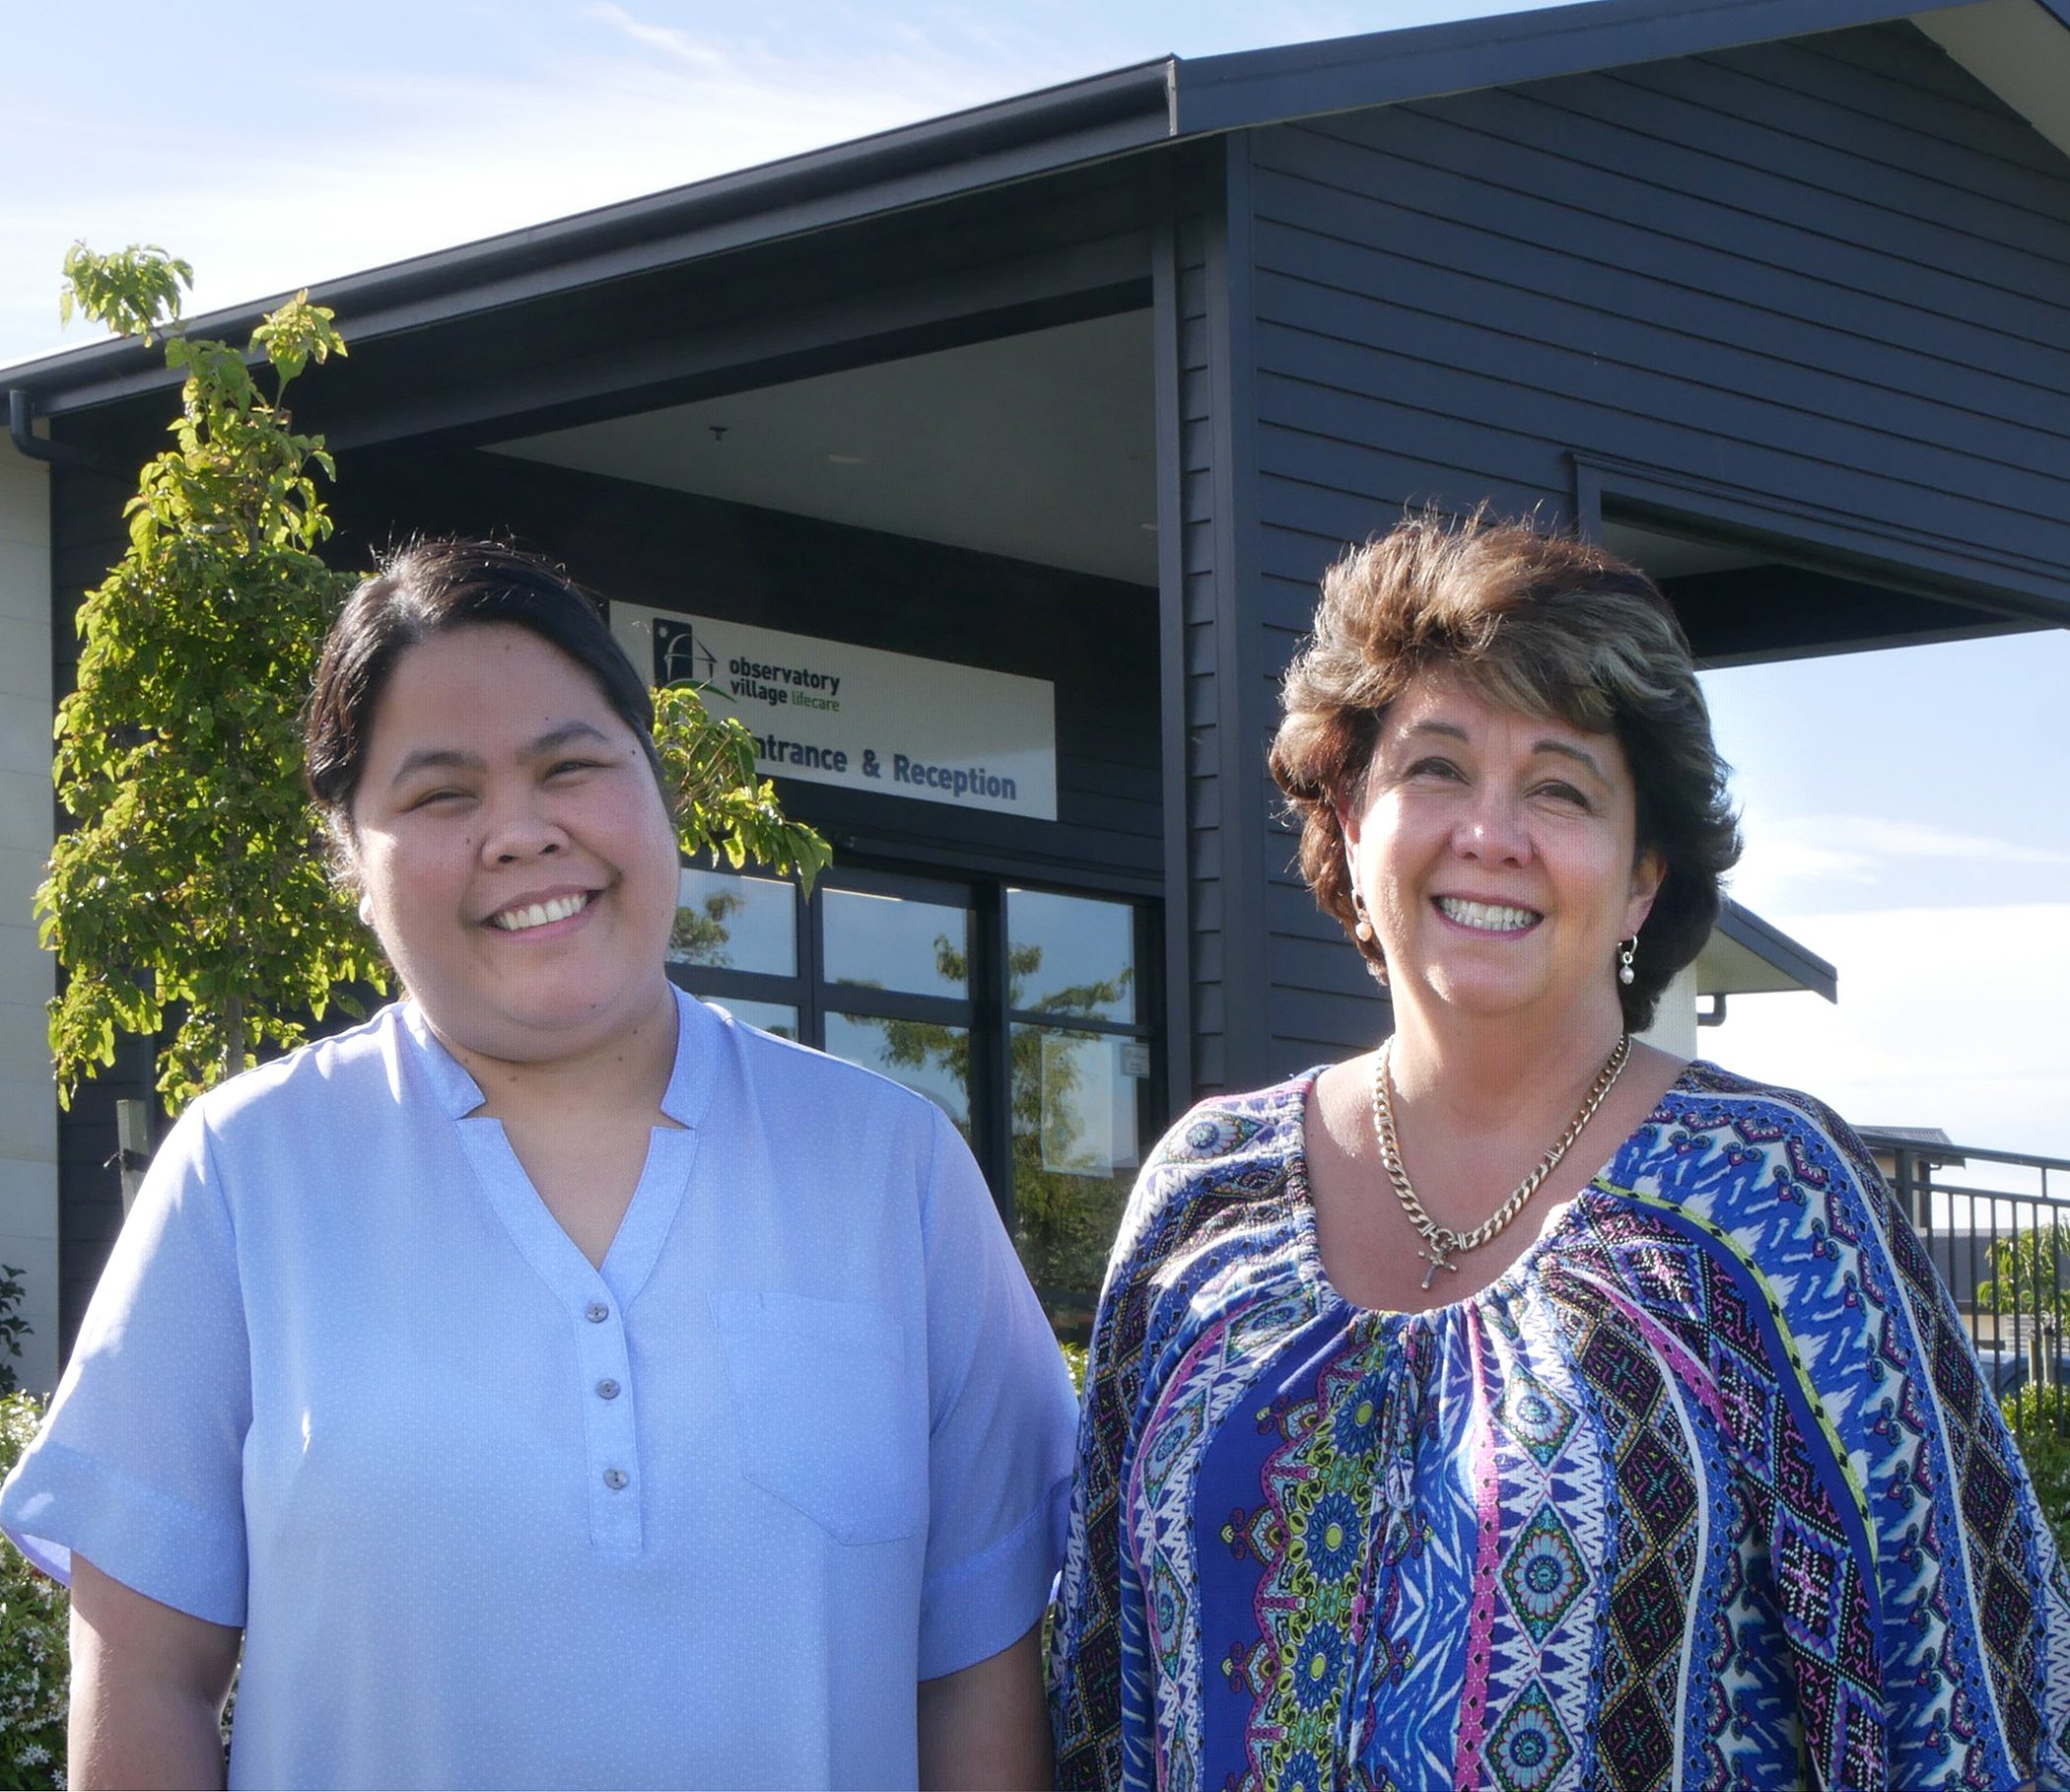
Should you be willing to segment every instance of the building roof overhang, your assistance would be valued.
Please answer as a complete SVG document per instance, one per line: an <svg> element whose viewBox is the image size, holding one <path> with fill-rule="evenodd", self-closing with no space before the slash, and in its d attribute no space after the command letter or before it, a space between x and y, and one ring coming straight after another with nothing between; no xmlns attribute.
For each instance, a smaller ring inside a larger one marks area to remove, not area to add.
<svg viewBox="0 0 2070 1792"><path fill-rule="evenodd" d="M1727 897L1712 934L1694 964L1699 995L1710 996L1798 991L1811 991L1830 1001L1837 1001L1836 968L1752 911Z"/></svg>
<svg viewBox="0 0 2070 1792"><path fill-rule="evenodd" d="M358 342L494 312L534 300L1152 148L1258 125L1904 19L1912 20L2070 152L2070 0L1969 0L1926 10L1883 0L1584 0L1574 4L1309 43L1193 59L1165 57L331 281L319 293ZM0 383L29 392L41 415L56 416L108 404L171 382L159 354L131 341L109 341L0 370ZM286 295L189 319L194 334L239 338Z"/></svg>

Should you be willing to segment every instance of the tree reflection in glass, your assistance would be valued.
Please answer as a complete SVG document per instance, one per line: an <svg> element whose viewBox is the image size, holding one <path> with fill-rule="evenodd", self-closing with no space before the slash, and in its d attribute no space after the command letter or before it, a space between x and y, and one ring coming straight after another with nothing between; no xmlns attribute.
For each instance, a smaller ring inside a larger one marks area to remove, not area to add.
<svg viewBox="0 0 2070 1792"><path fill-rule="evenodd" d="M679 872L678 905L669 946L669 958L676 964L786 977L794 975L796 960L796 890L791 883L777 879L713 871L691 865Z"/></svg>
<svg viewBox="0 0 2070 1792"><path fill-rule="evenodd" d="M1011 1127L1015 1246L1061 1337L1083 1339L1138 1157L1137 1081L1122 1068L1123 1037L1064 1026L1017 1023L1010 1028ZM1016 1010L1037 1010L1059 1017L1094 1017L1119 1011L1130 994L1134 968L1033 995L1042 969L1044 946L1029 941L1008 946L1008 1004ZM913 1072L933 1072L969 1089L970 1035L965 1029L928 1021L883 1019L869 1023L883 1034L883 1063ZM960 985L969 973L966 955L944 935L935 939L936 966L945 981Z"/></svg>

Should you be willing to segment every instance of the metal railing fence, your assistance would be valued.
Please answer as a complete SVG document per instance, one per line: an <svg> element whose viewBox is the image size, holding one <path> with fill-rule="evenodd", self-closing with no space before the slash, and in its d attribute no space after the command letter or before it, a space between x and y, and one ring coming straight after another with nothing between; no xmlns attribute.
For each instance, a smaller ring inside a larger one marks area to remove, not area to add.
<svg viewBox="0 0 2070 1792"><path fill-rule="evenodd" d="M2024 1442L2035 1423L2049 1422L2059 1436L2070 1437L2070 1159L1933 1142L1894 1134L1864 1133L1863 1138L1883 1164L1899 1206L1911 1218L1937 1271L1951 1291L1975 1344L1987 1384L2002 1401L2018 1396L2013 1421Z"/></svg>

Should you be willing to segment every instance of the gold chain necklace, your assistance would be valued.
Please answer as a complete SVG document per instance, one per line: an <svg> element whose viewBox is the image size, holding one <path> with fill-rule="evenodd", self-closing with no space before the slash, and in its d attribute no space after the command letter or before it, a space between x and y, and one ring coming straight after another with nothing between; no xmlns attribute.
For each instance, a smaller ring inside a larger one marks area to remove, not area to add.
<svg viewBox="0 0 2070 1792"><path fill-rule="evenodd" d="M1389 1064L1394 1037L1390 1036L1376 1055L1371 1103L1373 1124L1383 1165L1400 1204L1427 1247L1416 1254L1431 1264L1420 1285L1428 1291L1439 1269L1457 1273L1454 1255L1482 1247L1501 1233L1515 1218L1565 1154L1616 1084L1629 1056L1630 1036L1624 1032L1601 1069L1582 1104L1557 1140L1494 1214L1471 1232L1460 1232L1434 1223L1416 1195L1403 1165L1393 1112Z"/></svg>

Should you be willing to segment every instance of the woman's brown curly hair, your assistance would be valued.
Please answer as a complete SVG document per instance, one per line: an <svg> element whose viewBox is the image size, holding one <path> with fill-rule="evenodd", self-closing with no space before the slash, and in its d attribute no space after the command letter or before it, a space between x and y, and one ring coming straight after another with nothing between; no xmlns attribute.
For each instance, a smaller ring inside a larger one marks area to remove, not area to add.
<svg viewBox="0 0 2070 1792"><path fill-rule="evenodd" d="M1271 769L1301 825L1300 864L1319 905L1356 938L1342 811L1358 801L1385 710L1417 674L1439 668L1457 675L1492 703L1619 738L1636 786L1636 847L1659 852L1667 872L1639 936L1632 984L1618 987L1625 1023L1633 1031L1650 1025L1661 992L1703 946L1721 908L1720 878L1740 857L1740 838L1687 640L1666 599L1643 573L1587 542L1529 523L1493 518L1483 510L1461 519L1422 513L1341 559L1325 577L1311 638L1288 668L1282 693L1284 715L1271 753ZM1378 940L1359 945L1377 977L1386 978Z"/></svg>

